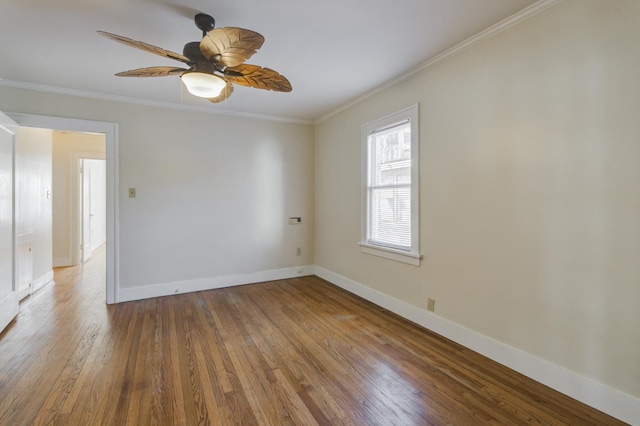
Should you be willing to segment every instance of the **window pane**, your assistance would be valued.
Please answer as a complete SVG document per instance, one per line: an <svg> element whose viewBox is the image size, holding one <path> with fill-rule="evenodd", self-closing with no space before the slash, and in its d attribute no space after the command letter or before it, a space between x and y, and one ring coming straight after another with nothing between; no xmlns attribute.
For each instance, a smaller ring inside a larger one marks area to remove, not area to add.
<svg viewBox="0 0 640 426"><path fill-rule="evenodd" d="M388 188L370 188L369 193L369 211L370 215L369 230L369 241L375 243L409 249L411 248L411 193L409 185L400 187Z"/></svg>
<svg viewBox="0 0 640 426"><path fill-rule="evenodd" d="M411 135L410 124L407 120L374 133L369 136L369 186L377 186L411 182Z"/></svg>

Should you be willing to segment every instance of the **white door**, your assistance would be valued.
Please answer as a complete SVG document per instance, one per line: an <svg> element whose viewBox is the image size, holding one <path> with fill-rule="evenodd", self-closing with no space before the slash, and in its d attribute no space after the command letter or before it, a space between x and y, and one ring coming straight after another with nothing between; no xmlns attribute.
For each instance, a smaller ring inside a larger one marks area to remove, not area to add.
<svg viewBox="0 0 640 426"><path fill-rule="evenodd" d="M18 298L14 283L14 248L15 244L14 229L14 147L17 124L4 114L0 112L0 332L4 329L18 313Z"/></svg>
<svg viewBox="0 0 640 426"><path fill-rule="evenodd" d="M90 170L90 182L91 186L90 193L90 223L91 227L90 231L91 251L92 253L106 242L106 164L105 160L99 159L84 159L85 166Z"/></svg>
<svg viewBox="0 0 640 426"><path fill-rule="evenodd" d="M82 215L82 263L86 262L90 257L92 252L91 235L91 221L92 217L91 210L91 169L87 167L86 160L81 160L81 172L82 180L81 189L82 199L81 203Z"/></svg>

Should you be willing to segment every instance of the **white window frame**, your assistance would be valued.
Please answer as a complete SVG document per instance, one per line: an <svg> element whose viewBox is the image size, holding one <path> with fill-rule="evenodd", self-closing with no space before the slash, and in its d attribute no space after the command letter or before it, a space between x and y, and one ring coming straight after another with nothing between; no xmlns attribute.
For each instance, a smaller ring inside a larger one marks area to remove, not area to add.
<svg viewBox="0 0 640 426"><path fill-rule="evenodd" d="M363 253L377 256L413 265L419 267L422 257L419 251L419 120L419 103L365 124L361 128L361 171L362 175L361 202L361 240L359 244ZM368 180L369 172L369 135L388 127L407 120L411 125L411 184L410 188L411 210L411 246L409 250L401 249L375 243L369 239L369 184Z"/></svg>

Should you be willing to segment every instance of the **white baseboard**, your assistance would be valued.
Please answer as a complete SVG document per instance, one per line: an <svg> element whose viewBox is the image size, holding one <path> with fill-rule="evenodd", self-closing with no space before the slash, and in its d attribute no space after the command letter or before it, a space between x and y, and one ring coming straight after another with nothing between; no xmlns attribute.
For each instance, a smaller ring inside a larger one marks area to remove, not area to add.
<svg viewBox="0 0 640 426"><path fill-rule="evenodd" d="M5 328L15 317L18 314L19 308L18 294L14 291L10 291L10 292L0 295L0 332L2 332Z"/></svg>
<svg viewBox="0 0 640 426"><path fill-rule="evenodd" d="M31 294L43 287L49 284L54 282L54 274L53 270L48 271L48 272L37 278L32 280Z"/></svg>
<svg viewBox="0 0 640 426"><path fill-rule="evenodd" d="M526 376L586 404L632 425L640 425L640 399L634 397L545 360L537 357L424 310L316 265L315 272L317 276L365 299L481 354Z"/></svg>
<svg viewBox="0 0 640 426"><path fill-rule="evenodd" d="M27 287L20 290L16 291L17 297L18 295L18 300L21 301L32 293L32 283L30 283Z"/></svg>
<svg viewBox="0 0 640 426"><path fill-rule="evenodd" d="M99 248L104 244L106 243L106 239L102 239L99 241L94 243L92 240L91 248L92 252Z"/></svg>
<svg viewBox="0 0 640 426"><path fill-rule="evenodd" d="M193 292L249 284L312 275L314 274L314 266L301 266L274 270L261 271L252 273L215 277L197 279L193 280L164 283L155 285L124 288L121 286L118 292L118 298L117 302L122 302Z"/></svg>
<svg viewBox="0 0 640 426"><path fill-rule="evenodd" d="M53 258L53 267L63 267L72 266L72 263L70 257L66 257L64 258Z"/></svg>

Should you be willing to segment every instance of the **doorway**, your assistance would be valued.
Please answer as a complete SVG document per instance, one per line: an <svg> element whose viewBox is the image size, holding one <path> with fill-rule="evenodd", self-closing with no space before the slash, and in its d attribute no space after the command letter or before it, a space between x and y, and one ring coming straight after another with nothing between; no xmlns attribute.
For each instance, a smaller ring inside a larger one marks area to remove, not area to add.
<svg viewBox="0 0 640 426"><path fill-rule="evenodd" d="M78 231L79 241L75 245L80 251L76 257L84 263L91 258L93 252L106 243L106 168L105 159L80 158L75 165L79 172L77 180L76 191L78 195Z"/></svg>
<svg viewBox="0 0 640 426"><path fill-rule="evenodd" d="M53 142L54 146L53 159L54 164L53 233L53 257L54 267L63 267L80 265L90 258L94 249L106 242L106 167L105 138L103 134L90 134L78 132L54 131Z"/></svg>
<svg viewBox="0 0 640 426"><path fill-rule="evenodd" d="M100 122L76 119L22 114L6 114L20 126L47 129L54 129L63 131L99 134L104 135L105 142L106 218L106 302L110 304L118 302L118 266L116 253L118 252L117 225L117 219L116 212L118 211L117 188L118 164L117 154L118 150L118 126L114 123Z"/></svg>

